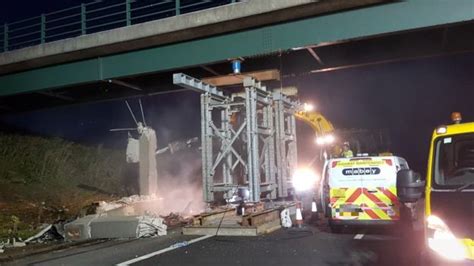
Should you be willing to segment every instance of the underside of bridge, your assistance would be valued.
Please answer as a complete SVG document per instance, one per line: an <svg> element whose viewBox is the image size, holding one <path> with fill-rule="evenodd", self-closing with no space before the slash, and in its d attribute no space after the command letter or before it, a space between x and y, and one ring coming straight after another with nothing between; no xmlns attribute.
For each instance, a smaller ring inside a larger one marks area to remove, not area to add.
<svg viewBox="0 0 474 266"><path fill-rule="evenodd" d="M292 85L296 77L346 69L381 65L424 58L470 53L474 53L474 24L472 10L466 12L467 20L459 14L446 14L444 22L457 21L453 23L439 23L430 18L439 14L419 14L419 17L427 16L426 21L420 18L391 25L390 16L378 13L389 10L396 12L404 12L402 3L391 3L373 7L328 14L318 17L310 18L212 37L118 54L55 65L0 76L0 113L13 113L57 106L169 93L178 93L184 90L172 84L172 73L179 71L200 79L214 76L230 74L231 70L229 59L239 57L243 60L243 73L266 69L274 69L280 72L281 79L266 84L270 86ZM366 24L363 20L351 23L351 19L358 19L365 15L369 16L372 24ZM383 26L374 25L374 16L387 24ZM430 11L442 12L443 4L438 4L437 8ZM413 9L407 17L413 16L421 10ZM416 7L420 8L420 1L414 1ZM427 27L416 27L422 25L436 25ZM312 30L307 35L305 30ZM298 36L293 40L286 39Z"/></svg>

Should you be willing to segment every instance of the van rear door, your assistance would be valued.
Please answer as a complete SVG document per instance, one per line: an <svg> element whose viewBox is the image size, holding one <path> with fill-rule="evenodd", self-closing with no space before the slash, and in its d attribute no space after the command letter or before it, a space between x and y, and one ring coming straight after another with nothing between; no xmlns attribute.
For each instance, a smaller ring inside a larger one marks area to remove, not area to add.
<svg viewBox="0 0 474 266"><path fill-rule="evenodd" d="M348 159L339 159L337 160L333 160L328 167L328 173L329 197L331 213L330 218L338 220L347 220L358 219L361 211L361 204L360 200L362 184L362 180L361 175L354 174L352 169L354 168L355 162Z"/></svg>
<svg viewBox="0 0 474 266"><path fill-rule="evenodd" d="M362 193L365 199L362 208L364 214L362 219L371 220L399 220L399 204L396 195L396 181L397 169L394 157L374 157L368 165L370 169L370 174L365 174L361 176L362 184Z"/></svg>
<svg viewBox="0 0 474 266"><path fill-rule="evenodd" d="M398 202L396 196L396 170L393 159L376 157L344 159L340 161L335 161L329 167L329 171L330 203L332 211L332 219L382 220L391 220L398 219L399 214L398 207Z"/></svg>

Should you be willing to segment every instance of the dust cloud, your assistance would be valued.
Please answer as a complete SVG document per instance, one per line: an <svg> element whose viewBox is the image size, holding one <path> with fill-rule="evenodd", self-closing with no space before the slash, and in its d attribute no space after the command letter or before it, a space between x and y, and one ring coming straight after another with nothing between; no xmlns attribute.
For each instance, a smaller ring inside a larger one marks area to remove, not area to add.
<svg viewBox="0 0 474 266"><path fill-rule="evenodd" d="M200 153L197 149L195 150L182 151L174 154L157 155L158 175L158 192L156 196L160 199L160 214L178 213L185 216L196 214L202 212L205 206L202 194L201 167L201 158Z"/></svg>

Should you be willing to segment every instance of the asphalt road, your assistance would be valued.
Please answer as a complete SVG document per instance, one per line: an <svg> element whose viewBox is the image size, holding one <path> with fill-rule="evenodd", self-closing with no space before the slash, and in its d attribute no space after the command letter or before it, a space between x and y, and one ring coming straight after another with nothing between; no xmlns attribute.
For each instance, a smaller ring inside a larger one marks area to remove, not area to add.
<svg viewBox="0 0 474 266"><path fill-rule="evenodd" d="M393 230L368 230L363 228L346 232L342 234L331 234L324 225L307 225L302 229L281 229L270 234L256 237L218 237L214 236L205 238L197 236L182 236L179 230L170 231L166 237L134 240L112 240L98 244L81 246L28 257L11 262L5 265L114 265L118 264L127 265L259 265L408 265L416 265L415 256L419 247L415 241L403 239ZM173 245L182 241L195 242L186 246L173 249Z"/></svg>

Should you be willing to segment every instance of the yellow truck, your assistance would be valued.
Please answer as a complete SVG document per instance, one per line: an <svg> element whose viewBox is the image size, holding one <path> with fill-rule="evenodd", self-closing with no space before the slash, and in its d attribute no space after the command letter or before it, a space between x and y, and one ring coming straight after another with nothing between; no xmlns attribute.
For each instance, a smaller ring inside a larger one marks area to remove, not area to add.
<svg viewBox="0 0 474 266"><path fill-rule="evenodd" d="M431 141L429 153L426 180L422 180L418 174L408 169L399 171L397 177L397 194L399 201L412 210L413 225L421 224L419 232L424 240L424 246L422 254L423 261L429 264L436 262L443 266L449 263L457 263L468 265L474 265L474 123L461 123L461 113L452 113L453 124L440 126L434 130Z"/></svg>

